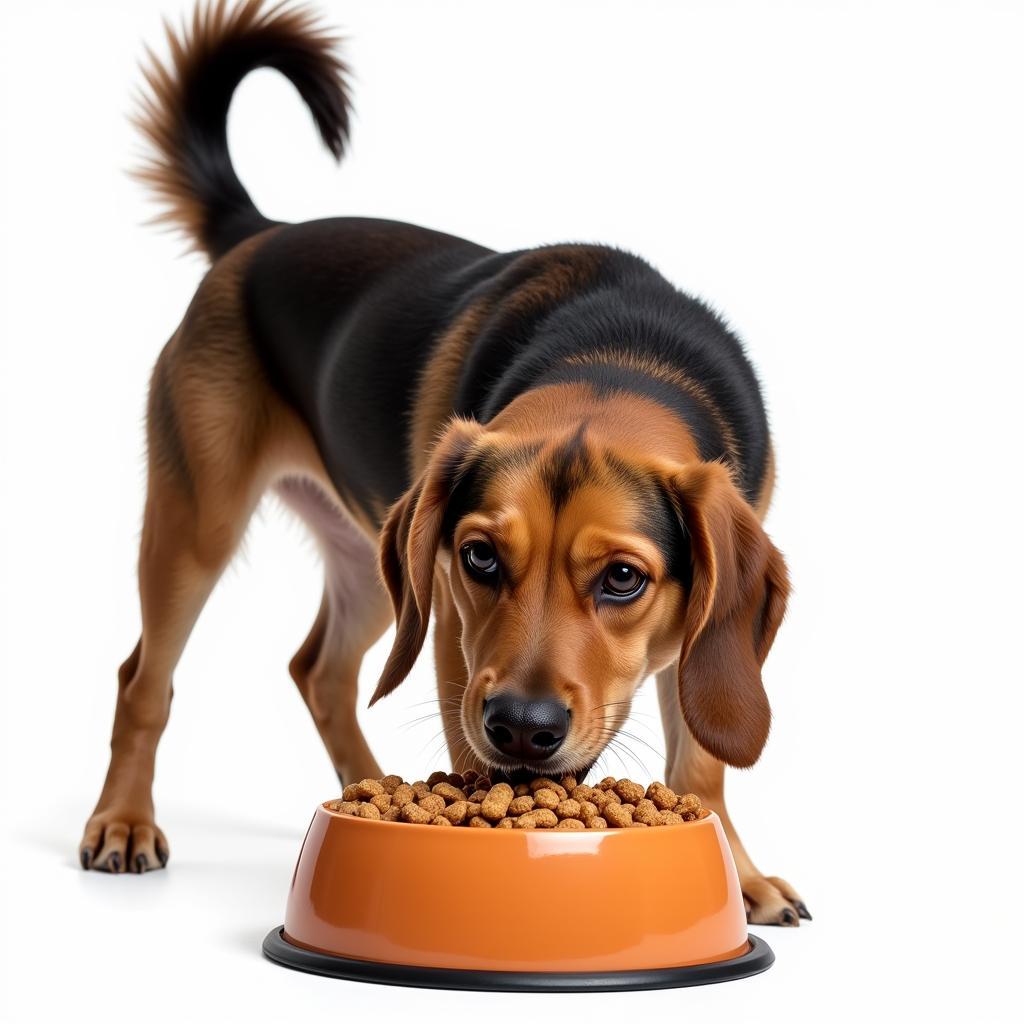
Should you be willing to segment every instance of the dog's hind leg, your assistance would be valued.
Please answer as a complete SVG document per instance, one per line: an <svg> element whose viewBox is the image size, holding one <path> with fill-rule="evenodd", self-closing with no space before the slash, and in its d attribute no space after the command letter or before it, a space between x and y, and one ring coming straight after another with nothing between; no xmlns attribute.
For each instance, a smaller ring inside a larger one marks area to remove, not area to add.
<svg viewBox="0 0 1024 1024"><path fill-rule="evenodd" d="M690 733L679 708L678 672L675 663L657 674L658 692L666 740L666 783L679 794L691 792L699 796L703 804L718 814L731 849L739 876L748 918L751 923L766 925L797 926L800 918L811 918L806 906L792 886L780 878L764 876L754 864L739 837L725 806L724 789L725 765L701 747Z"/></svg>
<svg viewBox="0 0 1024 1024"><path fill-rule="evenodd" d="M172 693L172 676L189 635L213 587L236 548L274 469L273 440L283 436L287 420L277 411L246 339L240 304L238 265L248 245L243 245L208 274L179 329L161 354L152 377L147 420L148 484L139 560L139 583L142 631L137 647L120 668L109 767L99 800L87 823L79 850L82 867L117 873L145 871L166 864L169 845L154 819L152 787L157 746L168 719Z"/></svg>
<svg viewBox="0 0 1024 1024"><path fill-rule="evenodd" d="M378 778L382 774L362 732L357 719L357 688L359 671L365 652L383 635L392 618L391 604L377 576L376 550L363 531L351 519L325 480L317 481L306 475L283 478L275 487L282 500L303 519L319 545L325 564L325 587L320 609L311 631L289 665L289 671L305 701L342 785L366 778Z"/></svg>

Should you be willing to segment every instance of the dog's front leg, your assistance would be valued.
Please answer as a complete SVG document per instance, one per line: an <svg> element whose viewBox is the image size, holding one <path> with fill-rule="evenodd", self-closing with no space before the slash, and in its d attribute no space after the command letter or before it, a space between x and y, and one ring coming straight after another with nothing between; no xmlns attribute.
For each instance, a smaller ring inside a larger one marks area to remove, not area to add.
<svg viewBox="0 0 1024 1024"><path fill-rule="evenodd" d="M698 795L703 803L720 817L738 871L748 919L751 923L796 926L801 918L809 920L811 916L805 904L792 886L781 878L763 875L756 867L742 844L725 806L724 791L725 765L706 751L696 742L682 717L679 705L677 668L675 664L657 674L658 693L666 741L666 784L677 793L693 792Z"/></svg>

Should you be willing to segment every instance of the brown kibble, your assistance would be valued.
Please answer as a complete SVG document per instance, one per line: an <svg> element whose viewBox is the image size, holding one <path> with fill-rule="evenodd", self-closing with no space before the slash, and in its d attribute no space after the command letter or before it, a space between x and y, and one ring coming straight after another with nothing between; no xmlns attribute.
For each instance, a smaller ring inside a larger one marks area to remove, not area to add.
<svg viewBox="0 0 1024 1024"><path fill-rule="evenodd" d="M455 786L449 782L445 781L435 784L432 788L432 793L441 797L447 803L452 803L464 799L465 795L460 787Z"/></svg>
<svg viewBox="0 0 1024 1024"><path fill-rule="evenodd" d="M549 789L555 792L560 800L566 799L568 794L562 785L547 777L541 777L530 782L530 790L535 794L542 789Z"/></svg>
<svg viewBox="0 0 1024 1024"><path fill-rule="evenodd" d="M496 821L504 817L514 795L512 787L505 783L499 783L491 788L482 804L482 815L490 821Z"/></svg>
<svg viewBox="0 0 1024 1024"><path fill-rule="evenodd" d="M678 801L677 795L667 786L659 782L652 782L648 787L646 793L646 798L653 802L655 806L658 810L672 810Z"/></svg>
<svg viewBox="0 0 1024 1024"><path fill-rule="evenodd" d="M659 810L652 801L646 798L642 798L638 803L634 815L634 820L651 826L661 824L659 817Z"/></svg>
<svg viewBox="0 0 1024 1024"><path fill-rule="evenodd" d="M422 797L417 801L420 807L434 815L440 814L444 809L446 805L444 798L435 794L429 794Z"/></svg>
<svg viewBox="0 0 1024 1024"><path fill-rule="evenodd" d="M555 827L555 831L585 830L587 826L580 820L573 818L565 818L558 823Z"/></svg>
<svg viewBox="0 0 1024 1024"><path fill-rule="evenodd" d="M464 821L467 815L467 810L470 805L467 800L461 800L448 805L441 813L454 825L459 825Z"/></svg>
<svg viewBox="0 0 1024 1024"><path fill-rule="evenodd" d="M680 796L677 804L673 809L676 813L685 815L689 813L694 815L698 814L702 807L700 799L694 793L691 793Z"/></svg>
<svg viewBox="0 0 1024 1024"><path fill-rule="evenodd" d="M490 778L486 775L480 775L474 780L474 784L477 790L489 791L492 785Z"/></svg>
<svg viewBox="0 0 1024 1024"><path fill-rule="evenodd" d="M570 819L580 819L582 810L580 802L574 799L566 799L559 802L555 809L555 812L558 818L563 820Z"/></svg>
<svg viewBox="0 0 1024 1024"><path fill-rule="evenodd" d="M711 815L711 811L707 808L702 808L697 814L697 819L703 819Z"/></svg>
<svg viewBox="0 0 1024 1024"><path fill-rule="evenodd" d="M435 771L428 776L426 783L427 787L432 787L440 782L447 781L448 773L441 771Z"/></svg>
<svg viewBox="0 0 1024 1024"><path fill-rule="evenodd" d="M355 785L360 798L365 799L369 799L384 792L384 788L379 781L372 779L363 779Z"/></svg>
<svg viewBox="0 0 1024 1024"><path fill-rule="evenodd" d="M603 830L608 828L608 821L602 816L598 815L589 819L586 823L587 829Z"/></svg>
<svg viewBox="0 0 1024 1024"><path fill-rule="evenodd" d="M475 803L482 803L486 798L489 790L477 789L469 797L470 802Z"/></svg>
<svg viewBox="0 0 1024 1024"><path fill-rule="evenodd" d="M487 820L481 815L473 816L469 821L469 827L482 828L491 828L492 826L491 822Z"/></svg>
<svg viewBox="0 0 1024 1024"><path fill-rule="evenodd" d="M465 777L460 773L453 772L447 775L445 781L456 788L461 789L466 783Z"/></svg>
<svg viewBox="0 0 1024 1024"><path fill-rule="evenodd" d="M514 827L515 819L511 817L505 817L497 822L494 827L497 828L510 829Z"/></svg>
<svg viewBox="0 0 1024 1024"><path fill-rule="evenodd" d="M565 789L568 795L577 787L578 783L575 777L571 775L565 775L560 780L560 784L564 790Z"/></svg>
<svg viewBox="0 0 1024 1024"><path fill-rule="evenodd" d="M607 821L609 827L614 828L622 828L629 827L632 823L632 812L628 810L623 805L610 802L605 807L603 816Z"/></svg>
<svg viewBox="0 0 1024 1024"><path fill-rule="evenodd" d="M535 802L533 797L528 795L522 795L514 798L510 803L507 810L508 815L514 817L527 812L531 811L534 807Z"/></svg>
<svg viewBox="0 0 1024 1024"><path fill-rule="evenodd" d="M650 826L645 822L639 822L635 821L631 823L630 827L637 828L641 827L646 828Z"/></svg>
<svg viewBox="0 0 1024 1024"><path fill-rule="evenodd" d="M593 787L588 786L584 784L580 784L569 792L570 797L581 802L586 801L591 801L594 791Z"/></svg>
<svg viewBox="0 0 1024 1024"><path fill-rule="evenodd" d="M344 787L342 797L343 801L348 802L359 800L361 795L357 784L355 782Z"/></svg>
<svg viewBox="0 0 1024 1024"><path fill-rule="evenodd" d="M545 787L534 790L533 798L536 807L554 810L558 805L561 799L555 790Z"/></svg>
<svg viewBox="0 0 1024 1024"><path fill-rule="evenodd" d="M462 773L465 784L470 784L478 777L478 773L472 769L468 769Z"/></svg>
<svg viewBox="0 0 1024 1024"><path fill-rule="evenodd" d="M621 799L624 804L628 803L635 805L644 797L644 789L639 784L628 779L622 779L615 782L614 790Z"/></svg>
<svg viewBox="0 0 1024 1024"><path fill-rule="evenodd" d="M401 808L393 806L391 806L382 814L382 820L387 821L397 821L401 820Z"/></svg>
<svg viewBox="0 0 1024 1024"><path fill-rule="evenodd" d="M403 784L403 779L397 775L389 775L382 778L380 782L386 794L393 794L398 787Z"/></svg>
<svg viewBox="0 0 1024 1024"><path fill-rule="evenodd" d="M344 801L337 802L334 808L338 813L345 814L354 815L357 811L360 805L354 801Z"/></svg>
<svg viewBox="0 0 1024 1024"><path fill-rule="evenodd" d="M415 792L411 785L403 783L396 788L392 795L392 806L396 806L400 808L415 799Z"/></svg>
<svg viewBox="0 0 1024 1024"><path fill-rule="evenodd" d="M470 819L481 815L481 811L482 805L479 803L475 803L467 801L466 803L465 818Z"/></svg>
<svg viewBox="0 0 1024 1024"><path fill-rule="evenodd" d="M400 813L403 821L416 824L426 824L430 822L434 816L434 814L415 803L411 802L402 806Z"/></svg>
<svg viewBox="0 0 1024 1024"><path fill-rule="evenodd" d="M584 822L588 822L592 818L598 816L598 808L591 800L584 800L579 803L581 808L580 817Z"/></svg>
<svg viewBox="0 0 1024 1024"><path fill-rule="evenodd" d="M558 824L558 820L553 810L545 808L537 808L515 819L515 827L520 829L553 828Z"/></svg>
<svg viewBox="0 0 1024 1024"><path fill-rule="evenodd" d="M665 826L674 825L679 825L684 823L682 816L670 810L662 810L658 812L660 824Z"/></svg>
<svg viewBox="0 0 1024 1024"><path fill-rule="evenodd" d="M514 794L516 798L529 795L531 791L529 785L525 783L522 783L514 787Z"/></svg>
<svg viewBox="0 0 1024 1024"><path fill-rule="evenodd" d="M378 810L383 814L386 810L390 808L392 801L392 796L386 793L382 793L371 798L370 803L377 807Z"/></svg>
<svg viewBox="0 0 1024 1024"><path fill-rule="evenodd" d="M437 814L431 819L430 823L431 825L452 827L452 822L442 814Z"/></svg>
<svg viewBox="0 0 1024 1024"><path fill-rule="evenodd" d="M616 783L616 780L610 776L606 776L598 785L599 788L606 791L612 789Z"/></svg>
<svg viewBox="0 0 1024 1024"><path fill-rule="evenodd" d="M355 816L373 820L380 820L382 815L379 809L371 803L363 803L358 806L355 812Z"/></svg>
<svg viewBox="0 0 1024 1024"><path fill-rule="evenodd" d="M623 802L616 791L613 789L604 790L606 798L606 803L622 804Z"/></svg>
<svg viewBox="0 0 1024 1024"><path fill-rule="evenodd" d="M417 799L430 794L432 788L427 783L420 781L416 781L412 786L414 794Z"/></svg>

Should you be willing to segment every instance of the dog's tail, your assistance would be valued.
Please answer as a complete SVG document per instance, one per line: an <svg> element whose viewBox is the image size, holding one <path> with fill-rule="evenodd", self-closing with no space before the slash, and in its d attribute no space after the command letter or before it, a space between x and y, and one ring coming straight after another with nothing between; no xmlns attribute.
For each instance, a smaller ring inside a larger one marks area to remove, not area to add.
<svg viewBox="0 0 1024 1024"><path fill-rule="evenodd" d="M157 221L171 224L190 238L193 247L215 259L244 239L276 223L260 214L234 171L227 146L227 116L232 94L244 76L258 67L276 68L292 82L310 109L324 144L339 159L348 137L349 105L345 66L336 54L337 39L327 34L309 8L283 3L267 7L264 0L243 0L228 11L224 0L202 1L179 33L166 24L171 59L164 65L148 50L144 72L150 89L142 94L134 122L150 143L151 153L134 175L150 185L165 206Z"/></svg>

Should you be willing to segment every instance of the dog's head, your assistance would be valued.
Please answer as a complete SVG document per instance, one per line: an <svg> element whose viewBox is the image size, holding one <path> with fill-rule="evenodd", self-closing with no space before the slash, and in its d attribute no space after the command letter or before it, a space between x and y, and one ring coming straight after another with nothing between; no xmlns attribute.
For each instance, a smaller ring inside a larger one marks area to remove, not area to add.
<svg viewBox="0 0 1024 1024"><path fill-rule="evenodd" d="M713 756L738 767L757 760L768 734L770 713L760 671L783 615L787 592L786 565L722 464L679 464L604 445L583 427L557 438L538 440L456 419L438 443L422 476L390 511L382 533L381 567L396 611L397 637L372 701L392 691L410 671L425 639L435 584L448 587L459 616L468 683L462 695L460 721L470 749L483 764L511 773L521 769L546 774L586 771L622 725L637 687L647 676L678 660L680 709L693 735Z"/></svg>

